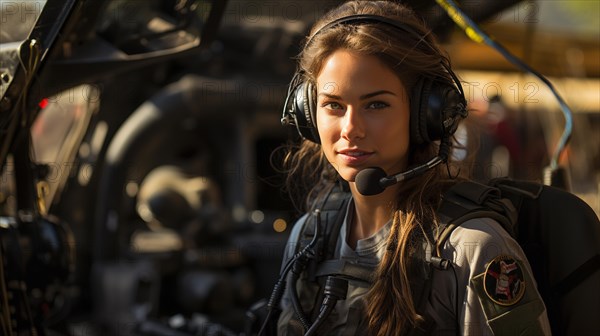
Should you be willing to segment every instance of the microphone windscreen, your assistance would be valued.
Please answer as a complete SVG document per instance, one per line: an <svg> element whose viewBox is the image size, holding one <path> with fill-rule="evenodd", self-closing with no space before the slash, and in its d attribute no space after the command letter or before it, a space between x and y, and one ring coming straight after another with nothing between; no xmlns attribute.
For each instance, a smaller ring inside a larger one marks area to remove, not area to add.
<svg viewBox="0 0 600 336"><path fill-rule="evenodd" d="M361 194L366 196L375 195L383 192L385 188L381 185L380 180L386 176L385 172L382 168L378 167L372 167L361 170L356 176L355 181L357 189Z"/></svg>

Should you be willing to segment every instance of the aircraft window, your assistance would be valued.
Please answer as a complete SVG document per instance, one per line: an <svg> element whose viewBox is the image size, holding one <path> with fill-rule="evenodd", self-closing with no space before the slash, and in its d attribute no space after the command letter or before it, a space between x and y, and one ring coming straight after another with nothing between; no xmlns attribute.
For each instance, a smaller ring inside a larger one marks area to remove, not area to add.
<svg viewBox="0 0 600 336"><path fill-rule="evenodd" d="M0 44L14 42L20 42L25 40L36 22L46 2L45 0L23 0L21 1L4 1L0 2L0 22L2 29L0 29Z"/></svg>
<svg viewBox="0 0 600 336"><path fill-rule="evenodd" d="M88 126L91 116L96 110L99 105L100 97L99 89L92 85L81 85L64 91L52 97L43 100L40 104L42 108L31 129L33 152L33 161L40 164L47 164L48 172L46 179L48 186L45 196L46 204L51 204L53 197L66 181L68 176L77 172L80 167L76 167L74 163L79 146Z"/></svg>

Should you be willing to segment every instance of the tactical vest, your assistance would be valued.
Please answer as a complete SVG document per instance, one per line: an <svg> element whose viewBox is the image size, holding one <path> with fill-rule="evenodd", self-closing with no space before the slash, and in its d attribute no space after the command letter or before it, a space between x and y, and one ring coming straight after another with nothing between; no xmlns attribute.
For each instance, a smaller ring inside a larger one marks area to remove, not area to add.
<svg viewBox="0 0 600 336"><path fill-rule="evenodd" d="M351 196L349 191L334 187L320 203L320 232L315 249L315 255L308 262L302 278L308 285L317 287L317 295L311 307L299 307L305 310L304 316L297 316L302 322L305 331L316 318L324 296L324 284L327 277L333 276L361 283L363 287L370 287L373 281L373 275L376 267L366 267L340 259L334 258L340 232ZM418 311L422 310L422 306L426 301L431 288L431 268L433 264L431 260L433 247L424 243L422 250L415 252L410 273L410 284L412 295ZM317 222L314 216L309 216L305 222L296 225L302 225L299 236L299 241L296 245L295 254L305 248L314 239ZM426 323L412 330L408 335L426 335L432 326ZM295 282L286 284L292 291L296 291ZM366 321L360 323L366 327Z"/></svg>
<svg viewBox="0 0 600 336"><path fill-rule="evenodd" d="M447 269L450 261L441 258L441 250L453 231L463 223L473 218L491 218L497 221L522 247L529 259L537 261L532 268L541 295L547 307L553 334L572 334L579 331L598 330L598 319L587 316L600 308L600 303L593 299L598 297L600 290L597 285L590 285L598 276L600 268L600 222L589 206L574 195L565 191L532 182L514 181L508 178L494 179L486 185L470 181L458 183L445 193L437 212L441 224L433 237L433 245L423 243L423 250L416 253L410 275L411 291L417 312L422 312L430 292L432 268ZM314 258L310 259L306 268L307 280L319 286L319 291L311 310L306 314L307 324L316 316L323 298L323 283L326 276L337 276L371 283L374 270L361 267L333 258L350 195L348 191L334 188L321 204L321 228L316 247ZM297 251L305 247L314 238L316 221L309 218L301 229ZM408 335L426 335L434 326L426 322L413 330ZM563 258L557 250L567 248L575 258ZM579 297L576 307L564 299L567 295ZM566 226L565 216L572 218L571 227ZM492 310L502 311L502 307L492 307Z"/></svg>

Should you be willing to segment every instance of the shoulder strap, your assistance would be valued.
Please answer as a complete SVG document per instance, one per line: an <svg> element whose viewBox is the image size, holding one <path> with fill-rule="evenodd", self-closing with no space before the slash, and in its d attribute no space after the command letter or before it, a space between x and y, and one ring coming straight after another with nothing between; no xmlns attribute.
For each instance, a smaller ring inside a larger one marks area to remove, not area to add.
<svg viewBox="0 0 600 336"><path fill-rule="evenodd" d="M320 211L321 221L321 226L320 231L321 237L317 237L317 244L315 250L315 257L308 266L307 272L310 281L315 281L317 264L324 260L331 259L335 251L335 246L337 243L338 236L344 218L346 206L350 198L350 194L337 186L334 186L323 199L318 207ZM296 252L308 245L315 235L316 222L311 215L300 231L299 243L296 248Z"/></svg>
<svg viewBox="0 0 600 336"><path fill-rule="evenodd" d="M329 190L316 207L319 211L321 225L314 250L314 257L309 262L305 271L308 281L318 286L318 293L312 306L318 309L312 309L310 314L313 321L319 313L319 308L324 298L323 287L324 289L324 283L318 271L319 266L326 260L333 258L340 230L344 219L346 206L350 199L351 194L341 186L336 184ZM315 234L317 221L314 220L314 216L310 216L306 223L302 227L299 238L299 244L297 244L297 251L301 250L311 242Z"/></svg>
<svg viewBox="0 0 600 336"><path fill-rule="evenodd" d="M453 186L443 195L441 204L438 209L437 213L441 223L440 228L436 234L434 255L439 257L443 246L454 230L463 223L471 219L484 217L491 218L499 222L503 228L513 236L515 235L514 228L517 222L518 214L516 209L511 201L507 199L501 198L501 194L498 188L471 181L463 181Z"/></svg>

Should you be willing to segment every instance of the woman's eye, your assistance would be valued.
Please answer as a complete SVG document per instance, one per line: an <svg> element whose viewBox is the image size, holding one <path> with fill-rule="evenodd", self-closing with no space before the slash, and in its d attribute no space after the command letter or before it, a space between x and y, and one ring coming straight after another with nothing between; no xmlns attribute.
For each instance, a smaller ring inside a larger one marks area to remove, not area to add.
<svg viewBox="0 0 600 336"><path fill-rule="evenodd" d="M333 102L326 102L321 105L321 106L328 109L335 110L342 109L342 107L339 103Z"/></svg>
<svg viewBox="0 0 600 336"><path fill-rule="evenodd" d="M377 102L372 102L367 105L367 109L380 109L385 108L389 106L390 105L384 102L376 101Z"/></svg>

